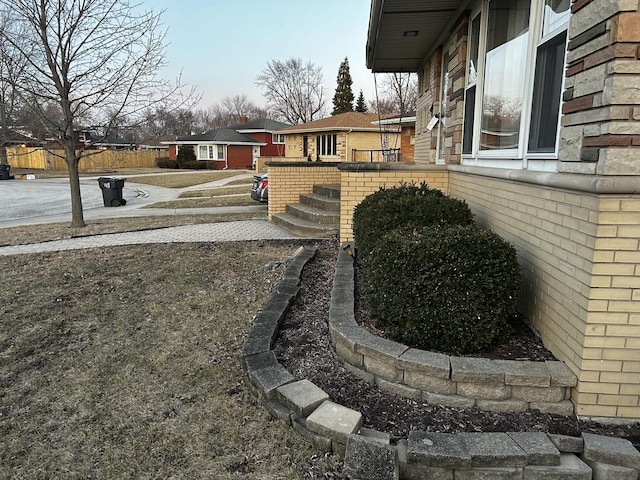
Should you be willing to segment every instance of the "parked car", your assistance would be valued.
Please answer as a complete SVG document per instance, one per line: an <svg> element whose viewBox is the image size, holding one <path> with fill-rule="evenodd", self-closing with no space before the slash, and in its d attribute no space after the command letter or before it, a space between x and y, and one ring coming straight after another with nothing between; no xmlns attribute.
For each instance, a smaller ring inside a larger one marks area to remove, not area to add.
<svg viewBox="0 0 640 480"><path fill-rule="evenodd" d="M268 174L261 174L259 175L254 175L254 179L251 191L251 198L256 201L263 202L268 202Z"/></svg>

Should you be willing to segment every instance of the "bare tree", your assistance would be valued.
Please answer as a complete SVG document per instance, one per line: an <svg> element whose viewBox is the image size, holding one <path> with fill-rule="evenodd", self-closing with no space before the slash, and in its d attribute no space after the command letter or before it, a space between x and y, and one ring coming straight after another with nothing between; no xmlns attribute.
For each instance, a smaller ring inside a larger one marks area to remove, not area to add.
<svg viewBox="0 0 640 480"><path fill-rule="evenodd" d="M293 124L306 123L323 114L325 105L324 91L322 85L322 70L309 61L305 63L300 59L291 58L285 61L275 60L269 61L266 67L256 80L256 84L264 89L264 94L270 109L277 117Z"/></svg>
<svg viewBox="0 0 640 480"><path fill-rule="evenodd" d="M243 117L252 118L266 117L266 111L259 107L249 100L247 96L244 94L242 95L235 95L231 97L225 97L220 104L221 109L225 116L229 117L230 122L229 124L241 122Z"/></svg>
<svg viewBox="0 0 640 480"><path fill-rule="evenodd" d="M16 90L16 85L19 83L25 67L24 59L19 54L12 45L4 42L0 42L0 164L8 164L7 149L9 137L9 128L15 126L16 119L19 112L19 100ZM0 10L0 31L10 30L15 27L12 22L10 13L5 9Z"/></svg>
<svg viewBox="0 0 640 480"><path fill-rule="evenodd" d="M83 150L77 145L75 131L83 122L85 127L99 127L105 132L120 117L136 117L151 105L161 105L172 96L171 105L180 104L180 100L175 98L181 91L180 79L174 83L156 78L156 74L164 65L164 32L160 28L160 13L141 10L140 6L130 4L128 0L0 0L0 5L8 10L18 28L0 31L0 42L6 43L16 50L25 61L26 73L24 80L14 85L19 97L63 150L68 169L72 204L72 227L85 226L81 200L78 166ZM49 104L58 105L61 116L52 117L46 113Z"/></svg>
<svg viewBox="0 0 640 480"><path fill-rule="evenodd" d="M370 102L370 110L376 112L383 114L396 114L405 115L416 110L417 94L417 78L415 74L407 73L387 73L382 75L381 79L378 83L378 97L376 101Z"/></svg>

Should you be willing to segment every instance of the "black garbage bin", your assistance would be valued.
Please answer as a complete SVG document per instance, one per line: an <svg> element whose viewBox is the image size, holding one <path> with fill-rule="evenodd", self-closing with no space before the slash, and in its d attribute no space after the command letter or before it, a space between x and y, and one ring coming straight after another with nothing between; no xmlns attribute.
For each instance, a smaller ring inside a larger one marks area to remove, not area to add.
<svg viewBox="0 0 640 480"><path fill-rule="evenodd" d="M126 201L122 195L125 179L120 177L99 177L98 182L103 194L104 207L115 207L125 205Z"/></svg>
<svg viewBox="0 0 640 480"><path fill-rule="evenodd" d="M0 180L8 180L11 178L10 175L10 165L8 164L0 164Z"/></svg>

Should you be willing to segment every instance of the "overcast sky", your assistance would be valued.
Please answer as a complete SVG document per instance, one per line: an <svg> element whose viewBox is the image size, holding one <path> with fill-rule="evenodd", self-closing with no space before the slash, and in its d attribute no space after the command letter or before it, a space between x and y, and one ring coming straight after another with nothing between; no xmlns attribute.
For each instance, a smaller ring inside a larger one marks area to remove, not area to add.
<svg viewBox="0 0 640 480"><path fill-rule="evenodd" d="M198 108L205 108L218 102L225 97L246 94L256 105L265 106L261 89L255 85L255 79L264 69L269 60L295 58L309 60L322 69L328 108L335 92L338 68L344 57L348 57L353 81L353 93L357 97L361 88L367 101L373 100L375 93L373 74L365 67L365 51L370 5L369 0L146 0L145 4L157 11L164 10L162 21L168 32L167 60L170 65L163 76L174 77L182 70L183 81L195 86L204 96Z"/></svg>

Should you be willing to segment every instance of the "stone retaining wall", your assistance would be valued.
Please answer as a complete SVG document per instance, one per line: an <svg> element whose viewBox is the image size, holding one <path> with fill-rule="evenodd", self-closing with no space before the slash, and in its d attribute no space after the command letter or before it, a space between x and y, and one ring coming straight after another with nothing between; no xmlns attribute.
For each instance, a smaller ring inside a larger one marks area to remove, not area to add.
<svg viewBox="0 0 640 480"><path fill-rule="evenodd" d="M483 410L503 412L521 412L536 408L542 412L564 415L573 415L573 405L570 400L571 388L577 384L577 378L564 363L556 361L539 362L495 360L480 358L451 356L417 349L373 335L356 323L354 312L354 277L353 258L342 250L339 256L329 316L329 329L336 353L353 374L383 390L410 398L421 399L429 403L461 408L477 407Z"/></svg>
<svg viewBox="0 0 640 480"><path fill-rule="evenodd" d="M300 290L300 275L304 266L315 254L315 250L305 248L289 265L282 280L268 302L255 319L242 352L242 360L250 385L273 416L285 420L305 438L321 449L345 455L345 470L356 480L434 479L439 480L511 479L534 480L638 480L640 469L640 454L628 440L585 434L580 438L534 432L500 433L465 433L453 434L412 431L407 439L393 445L388 434L362 428L363 416L358 412L330 401L327 393L306 379L298 380L280 364L272 350L281 322ZM339 313L333 301L334 296L342 302L351 295L343 287L349 275L340 267L336 272L330 316ZM350 261L342 252L338 261L342 265Z"/></svg>

